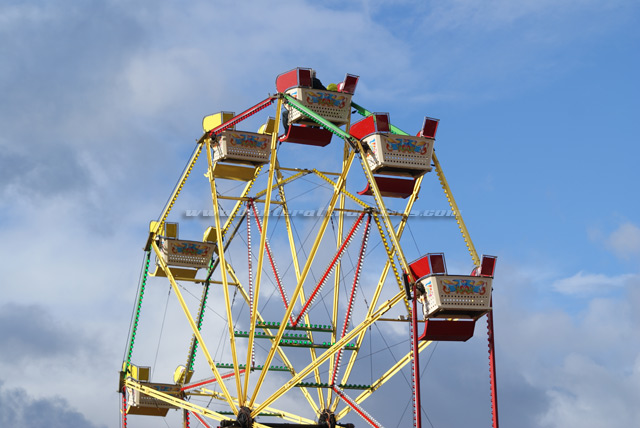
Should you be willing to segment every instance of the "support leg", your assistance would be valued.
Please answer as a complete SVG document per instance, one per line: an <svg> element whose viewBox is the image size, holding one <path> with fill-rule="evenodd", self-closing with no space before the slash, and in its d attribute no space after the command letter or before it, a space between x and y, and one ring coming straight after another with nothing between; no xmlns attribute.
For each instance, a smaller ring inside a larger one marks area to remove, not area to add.
<svg viewBox="0 0 640 428"><path fill-rule="evenodd" d="M414 394L413 393L414 407L414 428L421 428L421 408L420 385L420 369L419 362L417 314L417 288L414 282L412 303L411 320L412 345L411 347L413 355L412 362Z"/></svg>
<svg viewBox="0 0 640 428"><path fill-rule="evenodd" d="M497 387L496 380L495 355L494 339L493 310L487 314L488 336L489 356L490 372L491 392L492 414L492 418L493 428L499 428L498 415Z"/></svg>

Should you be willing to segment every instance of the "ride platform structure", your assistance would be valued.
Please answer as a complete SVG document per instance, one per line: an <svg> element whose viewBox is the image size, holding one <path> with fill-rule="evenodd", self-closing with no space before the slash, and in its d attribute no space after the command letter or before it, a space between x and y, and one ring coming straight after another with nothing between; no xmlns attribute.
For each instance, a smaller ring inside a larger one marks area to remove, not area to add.
<svg viewBox="0 0 640 428"><path fill-rule="evenodd" d="M488 322L493 426L498 427L492 296L496 256L478 256L436 154L437 119L425 117L414 137L391 124L390 113L374 113L353 102L359 77L347 73L342 82L324 87L310 68L295 68L276 77L276 93L238 114L225 110L203 118L203 132L158 217L150 222L138 288L119 379L122 426L134 426L138 418L178 418L182 426L257 428L382 426L385 421L422 428L420 354L435 342L464 342L474 336L476 322L485 316ZM408 262L402 238L426 178L434 169L472 260L471 274L447 272L444 253L428 253ZM193 200L193 189L213 208L195 222L176 211L182 200ZM379 403L398 399L400 373L411 373L411 386L400 388L413 405L413 418ZM402 357L390 352L385 358L373 351L394 330L406 344ZM143 303L162 291L167 295L164 310L155 296L143 312ZM152 347L153 338L171 336ZM186 359L175 353L185 347ZM250 128L266 114L261 126ZM167 312L178 314L167 322ZM352 188L365 181L365 189Z"/></svg>

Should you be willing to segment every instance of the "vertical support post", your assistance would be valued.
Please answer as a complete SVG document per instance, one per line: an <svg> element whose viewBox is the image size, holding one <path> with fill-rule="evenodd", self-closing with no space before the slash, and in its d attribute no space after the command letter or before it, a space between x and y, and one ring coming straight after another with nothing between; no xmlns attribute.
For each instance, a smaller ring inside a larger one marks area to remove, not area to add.
<svg viewBox="0 0 640 428"><path fill-rule="evenodd" d="M183 428L190 428L190 413L187 409L183 409Z"/></svg>
<svg viewBox="0 0 640 428"><path fill-rule="evenodd" d="M258 262L256 267L255 290L255 299L250 316L248 347L249 350L253 349L253 345L255 332L262 276L262 271L268 226L273 185L275 175L277 155L278 133L274 132L272 135L270 151L270 159L268 175L267 191L265 197L265 201L263 217L263 226L260 238ZM243 406L248 397L250 370L245 373L244 384L244 389L239 394ZM282 108L282 98L278 98L276 111L275 126L275 130L279 129L280 112ZM256 390L251 399L248 408L252 405L260 386L260 382L256 386ZM267 373L270 360L264 366L261 374L260 379ZM247 354L246 367L251 367L251 355ZM289 307L293 309L293 303ZM284 323L287 323L285 318Z"/></svg>
<svg viewBox="0 0 640 428"><path fill-rule="evenodd" d="M122 396L122 428L127 428L127 400L126 387L123 387Z"/></svg>
<svg viewBox="0 0 640 428"><path fill-rule="evenodd" d="M331 343L335 343L337 339L337 326L338 320L339 298L340 284L341 264L340 259L336 265L334 273L334 289L333 298L332 325L334 328L331 334ZM344 219L345 195L341 192L339 203L338 231L336 231L336 250L339 250L343 237ZM333 373L336 361L335 357L329 360L329 373ZM349 152L348 143L344 143L343 167ZM332 397L333 389L329 388L327 392L327 404L331 403Z"/></svg>
<svg viewBox="0 0 640 428"><path fill-rule="evenodd" d="M331 336L332 343L335 343L337 335L337 323L339 303L339 294L341 267L341 261L337 262L334 274L334 291L333 302L332 325L334 329ZM338 249L342 240L344 220L344 211L346 198L344 193L341 193L339 204L340 212L339 210L338 229L336 235L336 248ZM344 169L350 150L348 140L345 139L343 147L343 157L342 168ZM327 391L327 407L331 404L333 389L329 388ZM329 362L329 373L333 373L334 369L335 358L331 358ZM351 123L351 110L349 109L348 119L345 130L348 133ZM344 184L341 190L342 192L344 189Z"/></svg>
<svg viewBox="0 0 640 428"><path fill-rule="evenodd" d="M213 171L214 167L213 159L211 153L211 139L208 139L206 149L208 165L208 175L210 184L215 223L218 258L221 267L221 275L223 291L224 295L228 329L230 340L230 345L232 356L232 360L234 368L236 388L240 407L244 405L244 399L242 393L237 353L233 327L234 326L231 309L231 301L228 286L228 280L225 257L225 249L223 242L220 214L220 206L218 200L218 195L216 186L216 182ZM234 408L234 414L238 410ZM249 376L245 373L245 377Z"/></svg>
<svg viewBox="0 0 640 428"><path fill-rule="evenodd" d="M281 207L283 211L287 233L290 245L293 265L295 272L297 282L300 278L300 273L299 262L297 256L297 251L293 234L293 230L283 183L284 183L284 178L280 169L279 163L276 159L276 169L278 190L280 198L283 203ZM317 388L317 392L319 397L319 404L321 409L325 409L324 402L323 392L321 388ZM319 368L314 370L314 375L317 383L321 383ZM304 306L306 302L303 289L299 296L301 305ZM317 357L316 352L314 348L309 348L310 354L313 362ZM307 314L305 314L305 323L310 325L310 320ZM308 332L310 340L313 341L313 336L312 332ZM305 387L302 394L307 394ZM291 305L295 305L295 301L291 301Z"/></svg>
<svg viewBox="0 0 640 428"><path fill-rule="evenodd" d="M492 424L493 428L499 428L498 409L496 376L495 357L494 335L493 314L493 309L487 314L488 338L489 355L490 373L491 393L492 415ZM490 307L493 307L492 302Z"/></svg>
<svg viewBox="0 0 640 428"><path fill-rule="evenodd" d="M424 176L422 176L417 179L413 194L412 194L407 203L401 220L396 232L398 238L401 238L409 217L411 211L414 204L417 199L418 193ZM391 267L391 258L388 257L379 279L378 285L377 285L371 301L370 307L367 313L367 317L370 316L374 309L380 296L384 282L385 282ZM343 384L347 383L352 369L358 354L353 353L347 366L341 382ZM356 347L360 347L364 339L364 333L357 337ZM333 403L332 410L335 411L339 402L337 400Z"/></svg>
<svg viewBox="0 0 640 428"><path fill-rule="evenodd" d="M420 372L419 359L418 338L417 313L417 287L414 281L411 317L411 322L412 344L411 348L413 353L412 364L414 391L413 401L414 399L414 424L415 428L421 428L421 406L420 383Z"/></svg>
<svg viewBox="0 0 640 428"><path fill-rule="evenodd" d="M334 187L334 191L328 206L326 215L318 230L318 234L310 251L302 271L295 290L291 298L292 302L298 299L317 252L336 204L341 189L355 157L355 151L352 151L348 158L344 169ZM255 392L251 399L248 407L252 406L254 401L268 371L268 366L270 365L284 333L287 321L293 311L294 305L290 305L284 316L266 360L255 388ZM280 395L280 391L271 396L267 401L267 406ZM257 408L252 413L252 417L255 417L261 409ZM320 364L312 363L312 369ZM291 386L289 385L288 390Z"/></svg>

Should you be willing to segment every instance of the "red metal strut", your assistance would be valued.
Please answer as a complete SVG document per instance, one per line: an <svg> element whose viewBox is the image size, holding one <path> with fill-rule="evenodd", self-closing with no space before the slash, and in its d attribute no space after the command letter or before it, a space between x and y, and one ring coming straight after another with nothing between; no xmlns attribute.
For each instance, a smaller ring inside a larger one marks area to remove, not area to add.
<svg viewBox="0 0 640 428"><path fill-rule="evenodd" d="M414 282L413 291L411 322L411 348L413 355L412 361L413 381L414 394L413 395L414 417L414 428L421 428L421 405L420 382L419 350L418 346L417 317L417 289L416 282Z"/></svg>
<svg viewBox="0 0 640 428"><path fill-rule="evenodd" d="M339 339L341 339L345 336L351 316L352 311L361 273L364 256L366 250L370 228L371 214L369 214L366 223L358 259L356 265L353 282L345 316L342 332ZM336 355L335 362L330 384L334 385L340 368L340 362L343 350L343 348L341 348Z"/></svg>
<svg viewBox="0 0 640 428"><path fill-rule="evenodd" d="M363 211L356 220L348 234L320 280L313 291L308 298L306 303L300 312L293 324L294 328L297 325L311 304L333 270L336 264L343 254L353 237L353 236L359 227L365 214Z"/></svg>
<svg viewBox="0 0 640 428"><path fill-rule="evenodd" d="M268 258L273 271L276 282L280 292L284 304L286 310L289 306L289 302L277 268L274 261L268 239L265 238L265 248L267 252ZM262 235L262 226L260 221L259 216L254 203L250 202L251 207L254 214L256 223L259 231ZM292 315L289 322L294 323Z"/></svg>
<svg viewBox="0 0 640 428"><path fill-rule="evenodd" d="M270 105L276 100L276 96L271 96L260 102L254 106L235 116L231 119L208 132L209 136L212 137L219 134L251 116L257 113Z"/></svg>
<svg viewBox="0 0 640 428"><path fill-rule="evenodd" d="M127 411L126 413L127 407L126 388L123 388L122 397L123 397L122 402L122 428L127 428Z"/></svg>
<svg viewBox="0 0 640 428"><path fill-rule="evenodd" d="M488 339L490 372L491 392L492 416L493 428L499 428L498 411L497 386L496 379L495 354L494 339L493 310L492 310L487 315ZM493 309L493 306L492 301L490 305Z"/></svg>

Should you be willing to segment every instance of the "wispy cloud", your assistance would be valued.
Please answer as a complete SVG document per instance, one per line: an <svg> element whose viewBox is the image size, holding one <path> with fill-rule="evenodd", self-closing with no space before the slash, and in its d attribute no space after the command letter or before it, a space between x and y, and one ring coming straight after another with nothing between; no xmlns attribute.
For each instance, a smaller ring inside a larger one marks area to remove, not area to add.
<svg viewBox="0 0 640 428"><path fill-rule="evenodd" d="M634 302L637 302L639 277L630 274L614 277L598 274L586 275L581 273L571 278L585 278L598 284L614 284L618 293L612 295L586 294L581 299L583 309L571 312L557 308L540 309L501 293L499 287L504 279L519 290L512 296L526 296L533 284L521 277L516 281L509 281L509 276L497 279L494 294L498 356L498 381L504 395L508 393L502 379L511 384L512 377L522 376L524 383L543 396L537 396L538 411L535 416L535 426L553 427L580 426L598 427L603 426L625 427L640 417L635 403L640 395L638 384L640 354L638 329L640 325L640 318L635 315ZM568 297L574 299L581 288L576 289L574 280L565 282ZM503 411L503 421L514 416L510 411L506 417ZM520 401L514 397L509 397L515 404Z"/></svg>
<svg viewBox="0 0 640 428"><path fill-rule="evenodd" d="M0 380L0 425L7 427L60 428L76 427L81 428L96 428L105 427L106 425L97 425L89 420L86 416L71 407L69 403L63 398L56 396L37 398L31 396L22 388L6 388Z"/></svg>
<svg viewBox="0 0 640 428"><path fill-rule="evenodd" d="M640 276L633 274L626 274L615 276L609 276L602 274L591 274L581 271L570 277L557 280L552 283L552 288L561 293L581 298L589 297L595 294L602 295L621 288L625 286L629 281L638 280Z"/></svg>
<svg viewBox="0 0 640 428"><path fill-rule="evenodd" d="M622 224L607 237L606 241L607 247L613 251L617 256L627 260L640 256L640 228L631 222L626 222Z"/></svg>
<svg viewBox="0 0 640 428"><path fill-rule="evenodd" d="M551 402L551 406L541 419L541 426L548 427L564 427L573 426L590 427L617 426L622 427L635 425L640 418L640 410L634 405L640 398L640 390L637 386L640 382L640 358L636 359L635 364L622 370L613 370L602 363L597 362L585 355L571 354L566 357L562 366L552 370L549 377L548 394Z"/></svg>

